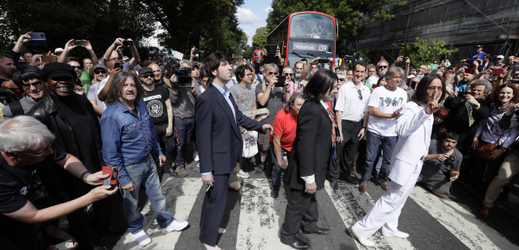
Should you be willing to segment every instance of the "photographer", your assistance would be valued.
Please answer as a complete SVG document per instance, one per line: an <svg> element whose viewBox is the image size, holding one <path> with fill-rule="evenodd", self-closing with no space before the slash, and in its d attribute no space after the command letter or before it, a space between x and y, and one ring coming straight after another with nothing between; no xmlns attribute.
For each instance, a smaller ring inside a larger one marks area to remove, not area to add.
<svg viewBox="0 0 519 250"><path fill-rule="evenodd" d="M450 187L453 181L454 181L459 177L461 164L464 156L461 153L456 147L459 136L452 132L447 131L441 135L440 140L431 140L428 155L424 160L424 164L417 183L422 183L432 191L436 195L442 198L448 197Z"/></svg>
<svg viewBox="0 0 519 250"><path fill-rule="evenodd" d="M109 60L116 59L118 63L122 65L124 73L132 69L140 59L139 54L134 44L132 39L129 38L125 40L122 38L117 38L107 50L104 55L103 59L104 57L103 63ZM132 54L132 58L126 63L122 64L122 54L119 54L119 50L126 47L131 49Z"/></svg>

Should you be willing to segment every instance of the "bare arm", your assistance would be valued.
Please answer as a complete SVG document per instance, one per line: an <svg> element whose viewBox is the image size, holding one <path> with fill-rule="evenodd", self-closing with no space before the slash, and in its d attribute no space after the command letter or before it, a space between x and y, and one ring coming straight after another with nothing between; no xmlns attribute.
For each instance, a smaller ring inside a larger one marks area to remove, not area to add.
<svg viewBox="0 0 519 250"><path fill-rule="evenodd" d="M317 57L315 58L307 64L304 68L302 72L302 79L305 80L309 72L311 71L312 65L317 65L318 61L320 58L321 57Z"/></svg>
<svg viewBox="0 0 519 250"><path fill-rule="evenodd" d="M86 40L84 40L85 44L83 47L87 49L88 51L93 64L94 65L100 64L96 54L95 53L91 45L90 41Z"/></svg>
<svg viewBox="0 0 519 250"><path fill-rule="evenodd" d="M106 66L106 63L109 59L111 55L111 54L116 47L123 44L124 39L122 38L117 38L106 51L103 57L104 58L103 62ZM132 52L133 54L133 51Z"/></svg>
<svg viewBox="0 0 519 250"><path fill-rule="evenodd" d="M96 113L97 114L101 116L103 113L103 109L98 106L96 102L97 101L90 101L93 106Z"/></svg>
<svg viewBox="0 0 519 250"><path fill-rule="evenodd" d="M25 43L31 40L29 33L27 33L22 35L18 38L18 39L13 49L11 50L16 53L21 53L24 51L25 51L24 43ZM28 61L27 63L29 63Z"/></svg>
<svg viewBox="0 0 519 250"><path fill-rule="evenodd" d="M74 39L70 39L65 45L65 47L63 51L59 57L57 61L57 62L64 63L65 63L66 59L67 58L70 51L71 50L78 46L76 45L74 45Z"/></svg>
<svg viewBox="0 0 519 250"><path fill-rule="evenodd" d="M274 135L273 138L274 149L277 162L279 163L283 161L282 155L281 152L281 145L280 141L281 135Z"/></svg>
<svg viewBox="0 0 519 250"><path fill-rule="evenodd" d="M253 101L253 110L257 110L257 102L255 101ZM257 118L256 117L256 115L254 115L250 118L253 119Z"/></svg>
<svg viewBox="0 0 519 250"><path fill-rule="evenodd" d="M369 115L376 116L374 117L387 118L392 118L398 116L397 111L398 111L399 113L400 109L396 111L395 112L390 114L379 111L376 107L370 106L369 109Z"/></svg>
<svg viewBox="0 0 519 250"><path fill-rule="evenodd" d="M336 120L338 128L340 134L339 139L340 137L340 141L337 142L341 143L343 138L342 125L342 111L335 110L337 111L335 111L336 115Z"/></svg>
<svg viewBox="0 0 519 250"><path fill-rule="evenodd" d="M167 112L168 118L168 125L166 129L166 136L170 136L173 132L173 110L171 102L169 96L166 101L165 100ZM168 92L169 94L169 91Z"/></svg>
<svg viewBox="0 0 519 250"><path fill-rule="evenodd" d="M103 88L98 95L98 99L101 101L105 101L107 98L108 93L111 85L111 83L116 73L120 72L122 70L119 68L115 68L117 69L113 69L110 73L110 77L107 81L106 85Z"/></svg>
<svg viewBox="0 0 519 250"><path fill-rule="evenodd" d="M277 82L277 77L273 76L275 77L271 78L271 82L268 85L264 92L257 95L257 99L259 104L263 106L267 104L270 94L270 93L275 82Z"/></svg>
<svg viewBox="0 0 519 250"><path fill-rule="evenodd" d="M134 43L133 42L131 47L130 45L130 49L132 53L132 57L129 62L131 67L134 67L139 60L140 60L140 56L136 48ZM127 39L127 41L134 41L131 39Z"/></svg>

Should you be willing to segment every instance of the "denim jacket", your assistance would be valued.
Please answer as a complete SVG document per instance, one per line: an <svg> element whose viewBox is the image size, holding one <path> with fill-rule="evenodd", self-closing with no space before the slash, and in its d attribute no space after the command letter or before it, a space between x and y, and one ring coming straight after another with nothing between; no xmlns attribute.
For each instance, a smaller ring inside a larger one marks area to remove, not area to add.
<svg viewBox="0 0 519 250"><path fill-rule="evenodd" d="M155 137L153 130L153 124L146 107L146 104L140 100L135 104L135 109L131 110L121 101L106 108L100 120L103 144L102 148L103 158L107 166L116 167L119 171L119 183L123 186L133 181L128 175L124 167L129 165L138 163L146 157L150 152L157 156L163 155L161 149Z"/></svg>

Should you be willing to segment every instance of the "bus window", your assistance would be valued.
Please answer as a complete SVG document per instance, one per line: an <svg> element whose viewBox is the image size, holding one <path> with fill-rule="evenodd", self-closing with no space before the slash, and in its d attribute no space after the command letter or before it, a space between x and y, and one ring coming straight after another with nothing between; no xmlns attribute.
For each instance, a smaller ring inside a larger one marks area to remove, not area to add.
<svg viewBox="0 0 519 250"><path fill-rule="evenodd" d="M299 15L294 15L291 21L290 34L290 38L306 38L334 40L334 33L335 29L333 20L326 16L314 14L297 14Z"/></svg>

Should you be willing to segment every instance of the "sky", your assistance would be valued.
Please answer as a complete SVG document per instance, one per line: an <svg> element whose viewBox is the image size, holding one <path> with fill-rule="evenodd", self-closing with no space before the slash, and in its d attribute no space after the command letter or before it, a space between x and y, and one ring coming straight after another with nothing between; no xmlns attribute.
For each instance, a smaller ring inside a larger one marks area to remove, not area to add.
<svg viewBox="0 0 519 250"><path fill-rule="evenodd" d="M248 37L248 44L252 46L252 38L255 33L257 28L264 27L267 25L266 20L271 9L272 0L245 0L244 4L238 8L237 13L237 18L239 22L239 27L245 32Z"/></svg>

